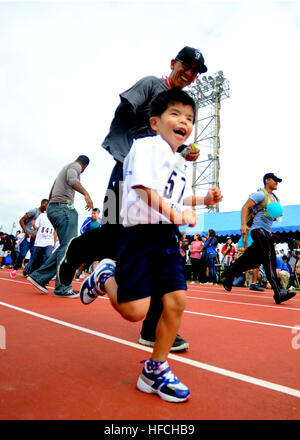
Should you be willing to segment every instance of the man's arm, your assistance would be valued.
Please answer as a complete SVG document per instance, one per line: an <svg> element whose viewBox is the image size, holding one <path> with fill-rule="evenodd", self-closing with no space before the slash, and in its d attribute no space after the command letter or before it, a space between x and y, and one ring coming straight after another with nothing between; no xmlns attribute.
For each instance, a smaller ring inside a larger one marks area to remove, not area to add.
<svg viewBox="0 0 300 440"><path fill-rule="evenodd" d="M133 107L128 101L122 101L118 106L115 112L115 121L120 125L124 127L130 127L134 124L135 120L135 115Z"/></svg>
<svg viewBox="0 0 300 440"><path fill-rule="evenodd" d="M249 228L247 225L247 216L250 210L254 207L256 203L251 199L249 198L243 206L241 212L241 233L243 237L243 238L246 245L246 239Z"/></svg>
<svg viewBox="0 0 300 440"><path fill-rule="evenodd" d="M72 184L72 188L76 190L78 192L84 195L84 196L86 203L86 209L88 210L93 209L93 203L88 192L87 193L86 189L78 182L73 185Z"/></svg>
<svg viewBox="0 0 300 440"><path fill-rule="evenodd" d="M25 233L25 236L26 238L30 236L29 235L27 231L26 230L26 226L24 222L29 219L29 217L27 213L19 220L19 223L22 229Z"/></svg>

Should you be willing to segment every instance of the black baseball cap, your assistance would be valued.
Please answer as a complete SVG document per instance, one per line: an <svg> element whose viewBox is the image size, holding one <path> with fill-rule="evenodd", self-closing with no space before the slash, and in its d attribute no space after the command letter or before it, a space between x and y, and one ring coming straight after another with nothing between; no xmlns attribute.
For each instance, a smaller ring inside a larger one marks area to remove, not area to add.
<svg viewBox="0 0 300 440"><path fill-rule="evenodd" d="M205 61L203 56L201 52L197 49L190 47L186 46L177 54L176 59L177 60L183 62L185 62L191 64L196 64L200 73L204 73L207 72L207 68L205 65Z"/></svg>
<svg viewBox="0 0 300 440"><path fill-rule="evenodd" d="M268 173L264 175L263 179L264 185L267 178L268 179L270 178L277 182L282 182L282 179L277 177L274 173Z"/></svg>

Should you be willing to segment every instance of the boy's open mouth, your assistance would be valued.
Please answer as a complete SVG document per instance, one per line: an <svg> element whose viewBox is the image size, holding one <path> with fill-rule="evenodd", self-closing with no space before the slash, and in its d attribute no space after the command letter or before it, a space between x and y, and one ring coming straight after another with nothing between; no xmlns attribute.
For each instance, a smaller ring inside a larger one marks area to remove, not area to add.
<svg viewBox="0 0 300 440"><path fill-rule="evenodd" d="M179 135L181 136L185 136L186 132L184 129L174 129L174 133Z"/></svg>

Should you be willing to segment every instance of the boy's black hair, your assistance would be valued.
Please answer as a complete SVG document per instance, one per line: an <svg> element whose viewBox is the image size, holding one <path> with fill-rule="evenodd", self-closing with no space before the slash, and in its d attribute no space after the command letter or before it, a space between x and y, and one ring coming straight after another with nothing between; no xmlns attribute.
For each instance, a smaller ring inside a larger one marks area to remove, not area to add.
<svg viewBox="0 0 300 440"><path fill-rule="evenodd" d="M194 114L193 123L195 123L196 109L195 101L193 99L189 94L178 87L175 87L162 92L155 96L152 100L150 104L150 117L155 116L161 116L164 112L170 105L178 102L187 105L191 106Z"/></svg>

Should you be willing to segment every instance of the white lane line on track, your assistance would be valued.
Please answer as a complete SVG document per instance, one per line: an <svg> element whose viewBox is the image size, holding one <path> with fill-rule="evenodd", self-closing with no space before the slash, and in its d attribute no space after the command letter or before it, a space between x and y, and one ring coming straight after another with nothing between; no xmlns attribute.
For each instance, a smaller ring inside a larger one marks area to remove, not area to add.
<svg viewBox="0 0 300 440"><path fill-rule="evenodd" d="M184 312L189 314L193 314L198 315L210 317L221 319L233 320L234 321L243 322L253 324L257 324L261 325L277 327L290 329L294 329L295 327L296 326L291 326L280 324L271 323L258 321L250 320L239 318L230 317L226 316L203 313L185 310Z"/></svg>
<svg viewBox="0 0 300 440"><path fill-rule="evenodd" d="M290 326L264 322L258 321L248 320L240 318L237 318L226 316L210 314L185 310L184 313L199 315L215 318L224 319L243 322L262 325L278 327L292 329L295 327L294 326ZM265 307L272 307L278 310L278 306L272 306L256 304L239 302L233 301L220 300L209 298L205 298L193 297L187 296L187 298L199 300L203 299L204 300L214 301L221 302L227 302L231 304L254 305ZM25 281L20 281L13 279L12 280L8 279L9 281L32 286L32 284ZM103 296L96 299L100 300L109 300L108 297ZM300 310L298 309L285 307L280 310ZM48 295L41 292L36 289L36 294L46 296ZM48 287L48 289L54 290L54 287ZM1 279L8 280L5 278L1 278L0 276L0 281Z"/></svg>
<svg viewBox="0 0 300 440"><path fill-rule="evenodd" d="M254 299L262 298L269 299L271 298L273 294L271 289L267 290L265 293L252 291L248 294L243 292L247 291L247 288L241 290L243 291L238 291L234 289L233 290L229 292L224 289L213 289L213 287L210 289L206 288L202 288L201 284L199 288L191 287L188 286L188 291L186 292L192 292L211 295L212 294L221 295L231 297L237 296L240 297L246 297ZM296 290L296 295L297 296L293 297L293 301L300 302L300 292Z"/></svg>
<svg viewBox="0 0 300 440"><path fill-rule="evenodd" d="M270 308L275 308L278 310L293 310L300 311L300 309L288 307L285 305L282 307L275 305L260 304L254 303L247 303L236 301L225 300L209 298L202 298L188 295L185 297L192 299L199 300L203 300L233 304L237 304L254 306ZM17 280L15 279L4 278L0 277L0 281L1 280L12 282L16 282L16 283L28 285L35 288L35 293L45 295L45 294L41 292L30 283L31 282ZM54 287L48 285L47 289L55 290L54 289ZM271 298L265 296L263 298ZM214 294L218 292L213 292ZM260 298L262 298L263 297L261 295ZM206 292L209 293L213 293L211 292ZM107 299L106 297L103 298Z"/></svg>
<svg viewBox="0 0 300 440"><path fill-rule="evenodd" d="M31 283L27 281L23 281L14 279L4 278L0 277L0 280L9 281L9 282L13 282L21 284L24 284L35 288L36 292L39 292L37 288ZM54 290L54 287L50 286L48 286L47 289L51 289ZM44 295L46 295L45 293Z"/></svg>
<svg viewBox="0 0 300 440"><path fill-rule="evenodd" d="M234 301L209 298L197 297L186 295L186 299L187 298L195 300L200 300L218 302L233 304L237 304L241 305L252 306L262 307L269 308L275 308L278 310L289 310L300 311L300 309L298 308L293 307L289 307L285 305L283 307L279 305L269 305L265 304L251 303L241 302L233 300Z"/></svg>
<svg viewBox="0 0 300 440"><path fill-rule="evenodd" d="M190 359L181 357L173 354L169 354L169 358L188 365L214 373L228 377L254 385L258 386L295 397L300 398L300 390L295 389L271 382L225 369ZM42 319L89 334L128 346L143 351L152 352L152 348L139 345L135 343L96 331L60 320L9 304L0 301L0 305Z"/></svg>

